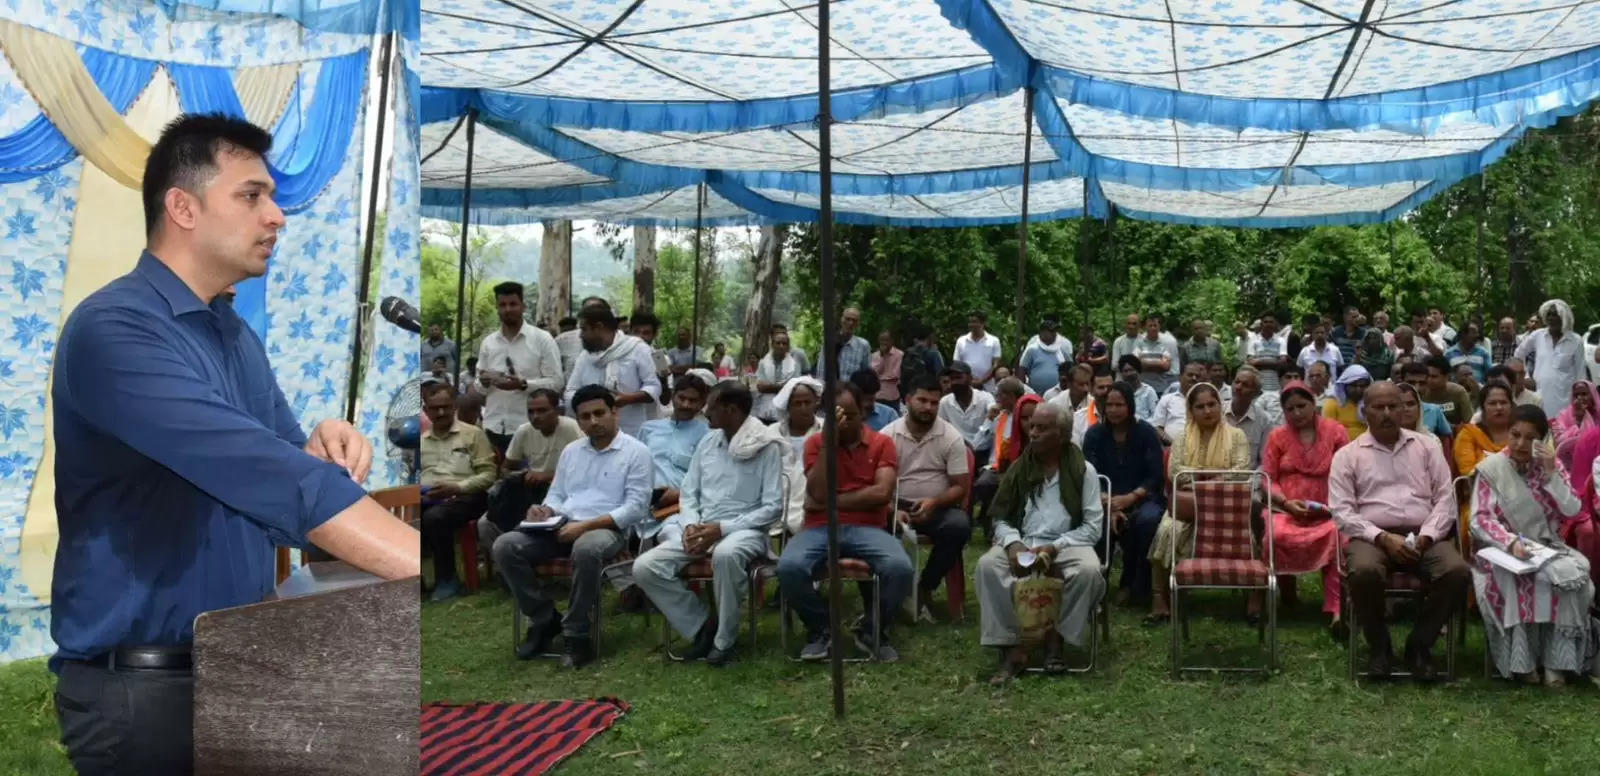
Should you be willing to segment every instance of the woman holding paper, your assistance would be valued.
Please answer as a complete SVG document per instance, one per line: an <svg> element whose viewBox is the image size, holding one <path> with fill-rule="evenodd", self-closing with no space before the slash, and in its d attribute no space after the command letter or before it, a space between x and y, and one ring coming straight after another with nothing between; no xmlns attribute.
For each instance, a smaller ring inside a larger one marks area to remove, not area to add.
<svg viewBox="0 0 1600 776"><path fill-rule="evenodd" d="M1545 686L1563 686L1567 672L1600 676L1600 623L1588 614L1595 590L1588 561L1561 541L1558 532L1561 523L1581 516L1581 505L1541 441L1550 431L1544 411L1531 405L1516 408L1506 449L1479 462L1470 504L1472 536L1480 550L1472 565L1474 585L1485 623L1487 644L1499 674L1535 684L1539 681L1537 670L1542 667ZM1519 568L1517 561L1531 561L1535 569Z"/></svg>

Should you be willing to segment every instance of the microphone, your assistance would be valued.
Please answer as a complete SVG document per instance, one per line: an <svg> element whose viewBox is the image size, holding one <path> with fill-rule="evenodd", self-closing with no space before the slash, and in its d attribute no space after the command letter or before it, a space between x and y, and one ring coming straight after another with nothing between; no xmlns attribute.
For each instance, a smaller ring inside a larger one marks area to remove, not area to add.
<svg viewBox="0 0 1600 776"><path fill-rule="evenodd" d="M421 330L420 312L400 297L390 296L382 299L379 306L380 315L387 321L401 328L411 332L420 334Z"/></svg>

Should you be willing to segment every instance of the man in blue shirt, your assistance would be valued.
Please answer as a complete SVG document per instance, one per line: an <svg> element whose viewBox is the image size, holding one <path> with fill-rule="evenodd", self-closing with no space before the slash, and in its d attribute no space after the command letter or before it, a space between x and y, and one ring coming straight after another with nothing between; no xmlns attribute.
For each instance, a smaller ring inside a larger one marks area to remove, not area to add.
<svg viewBox="0 0 1600 776"><path fill-rule="evenodd" d="M1446 351L1444 356L1453 370L1464 364L1470 367L1479 383L1486 381L1488 372L1493 363L1490 351L1481 343L1481 333L1477 323L1470 322L1461 330L1457 342Z"/></svg>
<svg viewBox="0 0 1600 776"><path fill-rule="evenodd" d="M672 396L672 417L646 421L641 428L638 438L650 451L654 475L651 506L658 509L679 504L681 487L698 444L711 428L701 413L705 406L708 388L698 376L686 374L679 377ZM660 526L654 519L639 524L638 532L641 537L653 536Z"/></svg>
<svg viewBox="0 0 1600 776"><path fill-rule="evenodd" d="M56 507L60 538L53 577L52 636L59 648L49 665L59 675L56 704L67 753L80 774L142 773L185 774L192 772L192 680L189 670L194 618L202 612L260 602L274 589L273 545L317 546L363 569L392 580L419 575L419 535L366 496L360 485L371 465L372 447L348 422L327 419L307 439L272 375L262 343L234 312L224 292L237 282L264 274L284 220L264 158L273 138L257 126L219 116L186 116L170 124L150 151L142 181L147 245L134 270L89 296L74 310L61 331L52 386L56 473Z"/></svg>
<svg viewBox="0 0 1600 776"><path fill-rule="evenodd" d="M602 569L626 547L626 536L633 527L648 519L653 476L650 452L641 442L619 431L615 395L602 385L588 385L576 390L572 403L580 427L588 438L568 445L560 455L554 479L543 504L529 508L527 520L540 521L559 516L566 518L558 527L517 529L498 537L491 552L519 608L531 621L525 640L516 646L517 658L527 660L545 653L557 634L563 636L562 668L577 669L596 658L590 631L600 602ZM536 570L542 563L559 558L571 558L571 588L567 615L562 619Z"/></svg>

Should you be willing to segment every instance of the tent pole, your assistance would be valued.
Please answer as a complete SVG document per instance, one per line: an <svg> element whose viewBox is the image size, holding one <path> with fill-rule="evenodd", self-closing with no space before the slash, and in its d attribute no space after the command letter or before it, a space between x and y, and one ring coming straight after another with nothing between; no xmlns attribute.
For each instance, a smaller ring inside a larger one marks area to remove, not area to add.
<svg viewBox="0 0 1600 776"><path fill-rule="evenodd" d="M823 327L822 361L824 374L830 378L824 386L821 404L824 415L823 445L826 482L827 554L829 601L830 655L833 703L836 718L844 718L843 652L845 641L841 626L842 585L839 568L839 544L836 390L838 379L838 346L832 213L831 115L830 0L820 0L817 7L818 49L819 211L819 273ZM880 612L875 626L880 628L894 613Z"/></svg>
<svg viewBox="0 0 1600 776"><path fill-rule="evenodd" d="M1021 204L1021 212L1018 231L1019 244L1017 266L1016 315L1019 332L1019 343L1016 357L1018 365L1029 337L1029 330L1025 317L1025 289L1027 256L1029 237L1029 197L1031 177L1031 153L1034 88L1030 85L1024 89L1024 123L1025 127L1023 157Z"/></svg>
<svg viewBox="0 0 1600 776"><path fill-rule="evenodd" d="M369 313L370 279L377 226L377 212L379 187L382 181L382 158L389 98L389 78L392 61L392 44L394 32L383 36L379 67L380 87L377 102L378 114L368 203L366 231L360 273L357 280L358 306L354 322L351 363L349 374L345 420L355 424L357 399L359 392L365 321Z"/></svg>
<svg viewBox="0 0 1600 776"><path fill-rule="evenodd" d="M1486 170L1479 172L1478 205L1476 217L1476 272L1473 285L1474 293L1474 318L1481 320L1482 309L1483 291L1485 285L1483 247L1484 223L1486 216Z"/></svg>
<svg viewBox="0 0 1600 776"><path fill-rule="evenodd" d="M705 183L700 183L697 188L696 220L694 250L694 283L691 326L691 354L698 355L698 338L700 331L701 270L703 231L703 207L706 196ZM690 365L692 369L698 362Z"/></svg>
<svg viewBox="0 0 1600 776"><path fill-rule="evenodd" d="M476 108L468 110L466 129L466 161L463 192L458 272L458 287L456 315L455 340L458 351L456 381L458 387L461 382L462 368L461 364L463 360L460 356L464 319L466 314L465 305L465 291L469 242L469 229L475 146Z"/></svg>

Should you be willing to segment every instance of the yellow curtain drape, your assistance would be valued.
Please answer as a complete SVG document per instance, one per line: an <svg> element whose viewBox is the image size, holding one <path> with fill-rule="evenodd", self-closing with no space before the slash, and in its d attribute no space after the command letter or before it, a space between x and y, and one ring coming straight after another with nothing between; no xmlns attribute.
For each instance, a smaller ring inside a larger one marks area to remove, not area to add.
<svg viewBox="0 0 1600 776"><path fill-rule="evenodd" d="M9 20L0 20L0 43L16 75L50 121L87 160L120 184L136 190L140 188L143 169L152 144L131 128L102 94L70 41Z"/></svg>
<svg viewBox="0 0 1600 776"><path fill-rule="evenodd" d="M239 68L234 77L234 85L247 119L258 126L270 129L276 124L286 106L299 74L299 63L286 63L275 65Z"/></svg>

